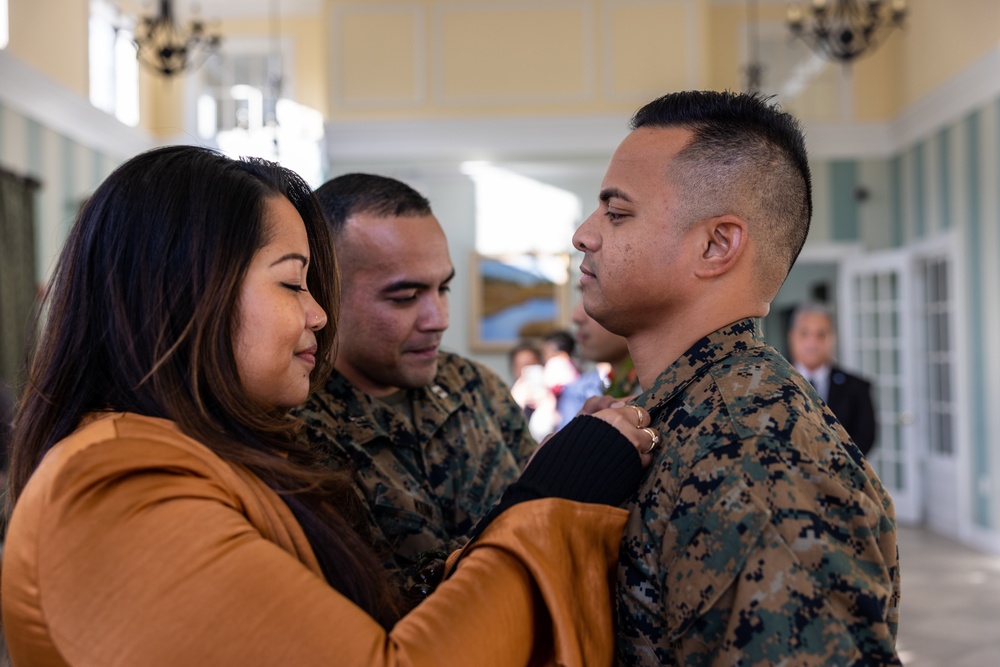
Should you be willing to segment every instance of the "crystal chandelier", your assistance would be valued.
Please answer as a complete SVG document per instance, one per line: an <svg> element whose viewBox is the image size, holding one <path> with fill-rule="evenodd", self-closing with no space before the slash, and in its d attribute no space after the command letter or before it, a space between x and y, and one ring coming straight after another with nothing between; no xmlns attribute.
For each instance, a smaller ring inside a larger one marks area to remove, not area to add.
<svg viewBox="0 0 1000 667"><path fill-rule="evenodd" d="M197 19L191 20L185 30L175 21L170 0L159 0L159 15L142 17L136 26L133 37L137 50L137 58L145 65L158 73L168 77L196 67L217 50L221 43L221 36L216 33L207 33L204 23Z"/></svg>
<svg viewBox="0 0 1000 667"><path fill-rule="evenodd" d="M892 29L901 26L907 13L906 0L811 0L811 21L807 16L809 9L804 10L797 1L789 4L787 22L792 34L802 39L815 51L823 56L846 64L874 51Z"/></svg>

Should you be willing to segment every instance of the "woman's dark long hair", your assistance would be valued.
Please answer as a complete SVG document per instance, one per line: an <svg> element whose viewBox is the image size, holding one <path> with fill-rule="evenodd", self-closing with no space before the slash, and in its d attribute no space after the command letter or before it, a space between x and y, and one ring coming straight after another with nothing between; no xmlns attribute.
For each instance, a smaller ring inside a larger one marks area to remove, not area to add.
<svg viewBox="0 0 1000 667"><path fill-rule="evenodd" d="M293 172L263 160L233 160L207 149L186 146L155 149L129 160L107 178L85 205L66 242L36 326L37 342L13 431L8 498L9 512L45 453L76 429L82 417L96 411L129 412L168 419L231 463L251 470L284 497L305 531L329 583L389 628L398 616L399 605L367 540L362 505L347 476L316 466L314 453L296 439L299 423L279 408L256 404L240 382L233 347L241 285L253 255L267 242L266 200L284 195L295 207L305 223L311 257L306 278L312 295L329 316L329 324L317 333L317 365L312 375L313 389L329 375L339 302L339 284L331 235L308 185Z"/></svg>

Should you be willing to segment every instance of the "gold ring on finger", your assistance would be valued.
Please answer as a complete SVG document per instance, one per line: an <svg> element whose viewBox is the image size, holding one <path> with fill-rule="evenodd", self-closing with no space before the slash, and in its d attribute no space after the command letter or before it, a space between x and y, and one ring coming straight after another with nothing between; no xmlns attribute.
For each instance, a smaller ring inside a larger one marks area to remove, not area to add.
<svg viewBox="0 0 1000 667"><path fill-rule="evenodd" d="M646 427L640 429L648 434L651 438L651 443L648 449L642 453L647 454L651 454L660 442L660 435L655 431L652 428Z"/></svg>
<svg viewBox="0 0 1000 667"><path fill-rule="evenodd" d="M628 405L635 410L637 417L637 421L636 428L641 428L644 420L644 416L641 410L638 406L633 404Z"/></svg>

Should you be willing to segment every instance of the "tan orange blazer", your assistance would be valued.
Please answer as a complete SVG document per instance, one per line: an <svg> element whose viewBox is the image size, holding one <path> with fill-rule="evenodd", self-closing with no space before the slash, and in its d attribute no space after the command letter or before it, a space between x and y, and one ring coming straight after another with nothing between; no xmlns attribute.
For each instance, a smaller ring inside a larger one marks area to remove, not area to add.
<svg viewBox="0 0 1000 667"><path fill-rule="evenodd" d="M614 508L550 499L520 504L500 516L462 558L453 577L388 633L324 581L307 539L285 503L254 475L230 465L167 420L115 413L91 420L49 452L29 482L12 515L3 556L1 609L13 665L142 665L148 667L184 665L414 665L495 667L527 664L610 665L613 659L611 581L626 512Z"/></svg>

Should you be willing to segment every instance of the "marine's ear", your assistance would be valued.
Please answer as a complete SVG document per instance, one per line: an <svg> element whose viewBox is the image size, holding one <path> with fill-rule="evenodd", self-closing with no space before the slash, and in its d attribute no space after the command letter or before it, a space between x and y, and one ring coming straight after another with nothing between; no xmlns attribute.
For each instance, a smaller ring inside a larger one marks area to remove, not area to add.
<svg viewBox="0 0 1000 667"><path fill-rule="evenodd" d="M745 220L735 215L727 214L702 220L698 224L699 244L701 252L695 272L696 276L704 278L719 276L729 271L735 267L747 246L748 238L748 226Z"/></svg>

